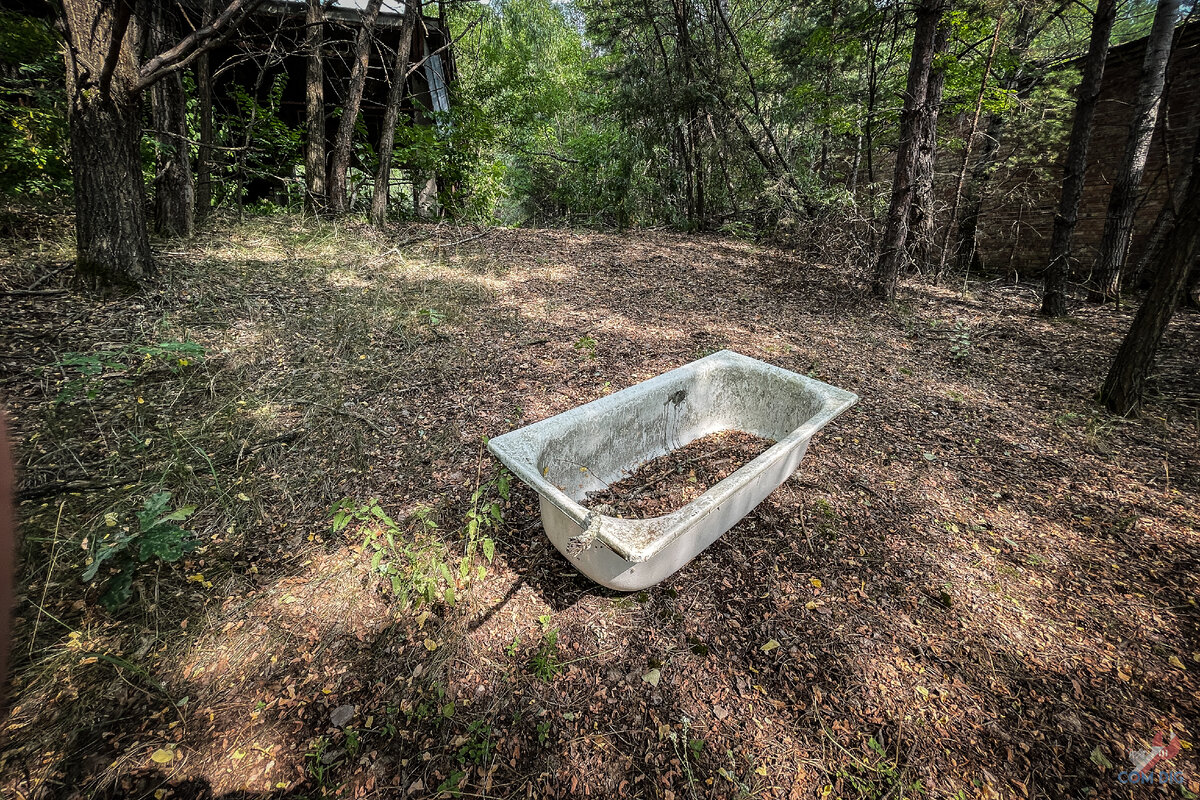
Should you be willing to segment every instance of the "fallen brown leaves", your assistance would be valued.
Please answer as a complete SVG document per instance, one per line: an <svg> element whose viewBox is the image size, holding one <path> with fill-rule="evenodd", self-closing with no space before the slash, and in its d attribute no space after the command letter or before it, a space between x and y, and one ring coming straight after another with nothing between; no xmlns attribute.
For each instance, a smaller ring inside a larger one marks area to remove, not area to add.
<svg viewBox="0 0 1200 800"><path fill-rule="evenodd" d="M174 257L161 293L102 301L71 293L12 299L0 346L4 401L16 419L25 486L47 489L21 509L26 540L14 694L0 770L15 796L430 796L452 791L481 796L1053 797L1118 795L1130 752L1168 728L1192 745L1200 718L1198 370L1200 320L1181 313L1165 341L1156 396L1143 420L1112 419L1088 402L1129 320L1129 310L1084 308L1067 324L1039 320L1027 288L979 284L970 295L913 285L894 309L864 299L854 275L839 274L789 253L721 238L501 230L454 247L467 233L438 227L429 239L278 219L215 231ZM626 597L582 580L541 535L536 496L516 486L488 575L454 606L397 609L355 541L330 533L328 506L343 497L377 498L398 521L425 508L453 549L477 481L479 439L562 411L725 346L855 391L863 401L817 438L799 472L726 536L660 587ZM133 604L115 618L99 611L78 581L81 536L110 512L125 513L148 485L165 485L199 509L190 523L206 545L179 567L141 575ZM100 380L97 395L58 403L60 356L170 338L202 343L207 358L190 371L132 371ZM1171 762L1200 793L1194 748ZM39 263L8 243L14 275ZM532 657L554 651L550 678L530 670Z"/></svg>

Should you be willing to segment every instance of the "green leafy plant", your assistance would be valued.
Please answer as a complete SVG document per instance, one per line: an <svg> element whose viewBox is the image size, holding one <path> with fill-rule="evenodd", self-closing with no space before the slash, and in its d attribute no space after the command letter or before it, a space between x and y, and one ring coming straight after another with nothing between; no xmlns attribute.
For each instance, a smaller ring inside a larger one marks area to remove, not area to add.
<svg viewBox="0 0 1200 800"><path fill-rule="evenodd" d="M357 532L362 535L362 549L371 555L370 570L382 578L386 586L402 606L432 603L440 598L452 605L455 600L453 582L447 562L448 550L436 533L438 526L427 507L418 507L410 517L407 530L403 530L384 510L376 498L361 505L347 497L333 506L333 532L338 534L357 522Z"/></svg>
<svg viewBox="0 0 1200 800"><path fill-rule="evenodd" d="M305 755L307 771L316 783L318 788L323 792L328 775L332 767L332 763L326 763L327 759L326 755L330 741L326 737L322 736L316 739Z"/></svg>
<svg viewBox="0 0 1200 800"><path fill-rule="evenodd" d="M431 327L435 328L442 324L446 318L446 314L433 308L427 308L418 311L418 316L427 324Z"/></svg>
<svg viewBox="0 0 1200 800"><path fill-rule="evenodd" d="M459 748L458 755L459 762L463 764L470 763L480 766L486 765L493 751L492 739L493 729L483 721L477 720L468 725L466 737L467 741Z"/></svg>
<svg viewBox="0 0 1200 800"><path fill-rule="evenodd" d="M972 350L972 346L969 328L960 320L955 323L955 329L950 335L950 356L953 361L958 362L966 361L970 358Z"/></svg>
<svg viewBox="0 0 1200 800"><path fill-rule="evenodd" d="M573 348L582 353L589 359L594 359L596 354L597 346L597 342L590 334L586 334L577 339Z"/></svg>
<svg viewBox="0 0 1200 800"><path fill-rule="evenodd" d="M550 683L559 675L563 666L559 657L558 646L558 629L549 629L544 631L540 645L528 662L527 669L537 678L543 682Z"/></svg>
<svg viewBox="0 0 1200 800"><path fill-rule="evenodd" d="M457 603L459 589L486 575L486 565L475 562L479 554L490 564L495 555L495 541L489 534L503 524L502 502L508 500L511 481L509 473L502 468L492 477L479 485L472 494L462 533L464 544L456 569L452 569L450 549L440 534L440 529L431 509L421 506L415 509L402 527L388 515L376 498L360 504L348 497L332 506L333 532L339 534L355 524L357 533L362 536L362 549L371 555L370 569L384 580L386 586L402 606L430 603L440 600L451 606Z"/></svg>
<svg viewBox="0 0 1200 800"><path fill-rule="evenodd" d="M198 543L192 534L176 525L193 514L195 506L186 506L171 510L171 492L163 491L147 497L142 510L135 513L137 525L119 525L118 516L110 512L105 518L105 527L92 534L88 547L91 552L91 559L82 576L83 580L89 583L97 578L102 567L107 567L109 574L104 583L105 590L99 600L112 611L125 603L131 597L133 580L139 565L155 559L171 564L196 548Z"/></svg>
<svg viewBox="0 0 1200 800"><path fill-rule="evenodd" d="M96 397L102 380L107 376L126 384L131 382L130 378L156 368L166 368L176 375L202 362L205 354L204 348L195 342L183 341L124 348L119 350L100 350L87 353L79 352L64 353L51 367L61 370L65 380L54 402L59 403L70 400L82 394L89 399Z"/></svg>

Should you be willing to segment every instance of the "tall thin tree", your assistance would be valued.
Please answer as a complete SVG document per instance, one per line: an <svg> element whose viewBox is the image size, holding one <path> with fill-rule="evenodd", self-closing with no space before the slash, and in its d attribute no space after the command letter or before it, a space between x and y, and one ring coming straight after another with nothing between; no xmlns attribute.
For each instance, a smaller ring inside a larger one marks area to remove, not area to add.
<svg viewBox="0 0 1200 800"><path fill-rule="evenodd" d="M933 184L937 153L937 142L938 120L945 85L946 71L942 57L946 52L949 44L950 26L944 23L939 28L935 42L934 59L929 77L926 102L927 111L919 117L917 155L917 179L916 188L909 211L909 232L906 244L912 264L918 269L926 269L930 262L935 231Z"/></svg>
<svg viewBox="0 0 1200 800"><path fill-rule="evenodd" d="M1041 311L1048 316L1057 317L1066 316L1066 283L1070 268L1071 242L1078 218L1079 203L1082 195L1087 164L1087 154L1116 12L1116 0L1099 0L1093 19L1088 51L1084 61L1067 151L1060 199L1052 233L1049 261L1045 272Z"/></svg>
<svg viewBox="0 0 1200 800"><path fill-rule="evenodd" d="M1109 202L1104 230L1089 292L1089 301L1098 302L1119 298L1122 272L1129 248L1140 187L1158 116L1175 27L1182 0L1159 0L1150 34L1147 39L1135 105L1122 160L1115 176Z"/></svg>
<svg viewBox="0 0 1200 800"><path fill-rule="evenodd" d="M418 0L406 0L403 21L397 46L395 63L385 111L378 150L379 161L375 177L369 217L372 225L380 228L386 221L395 136L409 71L412 41L421 4Z"/></svg>
<svg viewBox="0 0 1200 800"><path fill-rule="evenodd" d="M323 50L324 28L324 15L321 0L307 0L306 19L306 125L305 170L306 192L305 205L310 211L317 212L323 210L325 204L326 140L324 93L324 57Z"/></svg>
<svg viewBox="0 0 1200 800"><path fill-rule="evenodd" d="M212 181L214 132L212 80L210 57L208 51L204 51L197 57L194 66L197 101L197 113L199 124L199 138L196 155L195 214L196 221L202 221L208 217L212 206ZM206 26L212 21L215 8L215 0L204 0L201 21L202 26Z"/></svg>
<svg viewBox="0 0 1200 800"><path fill-rule="evenodd" d="M872 291L875 296L889 301L894 299L899 275L905 259L910 212L921 179L919 150L921 125L934 110L929 101L929 87L939 31L947 6L946 0L920 0L917 11L913 45L901 118L900 138L890 202L880 254L876 264Z"/></svg>
<svg viewBox="0 0 1200 800"><path fill-rule="evenodd" d="M1155 279L1115 357L1100 393L1101 401L1114 413L1125 415L1136 412L1142 401L1145 383L1153 366L1156 353L1164 333L1183 294L1188 281L1188 276L1200 251L1200 136L1193 149L1189 179L1177 220L1162 249L1162 261L1156 267Z"/></svg>
<svg viewBox="0 0 1200 800"><path fill-rule="evenodd" d="M989 78L1000 37L1003 20L1003 13L997 16L994 31L977 94L974 110L964 143L960 166L940 249L938 266L935 272L935 281L939 280L946 264L950 246L950 240L956 226L959 208L966 180L971 152L978 129Z"/></svg>
<svg viewBox="0 0 1200 800"><path fill-rule="evenodd" d="M355 44L355 58L334 142L327 178L329 208L334 213L344 213L347 207L347 181L352 152L354 131L356 126L366 80L372 37L383 0L368 0L361 21Z"/></svg>
<svg viewBox="0 0 1200 800"><path fill-rule="evenodd" d="M155 144L155 174L153 182L154 228L159 233L174 236L191 236L193 232L195 199L187 120L187 99L180 70L165 76L150 87L151 113ZM175 19L169 7L159 3L149 3L146 43L151 53L158 52L175 38Z"/></svg>

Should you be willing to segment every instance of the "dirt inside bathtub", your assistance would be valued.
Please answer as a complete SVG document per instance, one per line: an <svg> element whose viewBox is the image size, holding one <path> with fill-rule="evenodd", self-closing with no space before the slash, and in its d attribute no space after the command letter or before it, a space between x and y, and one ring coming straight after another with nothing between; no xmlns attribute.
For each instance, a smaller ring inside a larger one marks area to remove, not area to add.
<svg viewBox="0 0 1200 800"><path fill-rule="evenodd" d="M679 510L772 446L775 441L738 430L727 430L704 436L677 450L642 464L635 472L604 490L588 493L585 506L602 514L623 518L643 519L661 516Z"/></svg>

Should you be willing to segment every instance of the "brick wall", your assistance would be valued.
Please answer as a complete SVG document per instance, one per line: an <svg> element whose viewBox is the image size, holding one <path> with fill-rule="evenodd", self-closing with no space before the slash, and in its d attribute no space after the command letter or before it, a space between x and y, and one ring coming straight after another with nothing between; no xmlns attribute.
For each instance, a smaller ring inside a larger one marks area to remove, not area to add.
<svg viewBox="0 0 1200 800"><path fill-rule="evenodd" d="M1054 216L1060 192L1065 142L1040 175L1029 167L1048 158L1044 153L1020 153L1019 130L1006 133L1019 155L1018 164L995 175L981 214L979 252L985 271L995 274L1017 271L1030 278L1041 272L1047 261ZM1074 272L1077 280L1087 276L1095 259L1103 231L1112 177L1122 158L1145 45L1144 38L1110 50L1088 155L1086 183L1073 242ZM1130 264L1140 257L1153 222L1172 189L1183 165L1190 156L1200 108L1200 22L1178 28L1167 75L1167 101L1160 115L1149 155L1130 254ZM945 152L939 166L939 175L955 171L962 153Z"/></svg>

